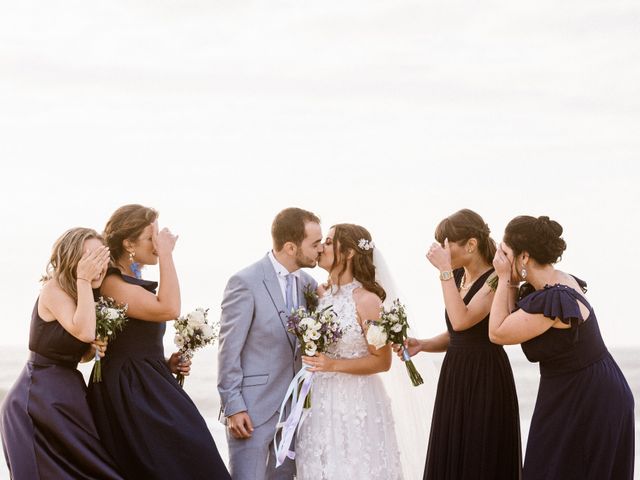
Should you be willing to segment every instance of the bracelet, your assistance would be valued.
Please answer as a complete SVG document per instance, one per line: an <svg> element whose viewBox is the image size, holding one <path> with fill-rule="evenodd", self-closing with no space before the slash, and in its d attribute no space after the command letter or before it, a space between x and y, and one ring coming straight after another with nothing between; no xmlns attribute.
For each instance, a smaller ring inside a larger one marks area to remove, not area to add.
<svg viewBox="0 0 640 480"><path fill-rule="evenodd" d="M77 280L83 280L89 283L90 285L91 283L91 281L85 278L79 277L77 277Z"/></svg>
<svg viewBox="0 0 640 480"><path fill-rule="evenodd" d="M445 281L450 280L453 278L453 271L451 270L445 270L447 271L442 271L439 276L439 278L441 281Z"/></svg>

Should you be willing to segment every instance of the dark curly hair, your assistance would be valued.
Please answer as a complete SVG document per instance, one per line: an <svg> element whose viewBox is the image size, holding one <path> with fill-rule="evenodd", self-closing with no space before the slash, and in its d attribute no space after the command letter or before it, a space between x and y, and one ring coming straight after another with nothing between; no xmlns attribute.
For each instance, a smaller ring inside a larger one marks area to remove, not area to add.
<svg viewBox="0 0 640 480"><path fill-rule="evenodd" d="M352 262L353 275L363 286L367 290L377 295L383 302L386 298L386 293L384 289L375 279L375 266L373 262L373 247L367 250L360 247L359 243L361 239L371 242L372 238L368 230L359 225L342 223L332 226L335 230L333 240L333 245L334 261L331 269L340 268L338 278L347 270L347 258L350 250L354 251Z"/></svg>
<svg viewBox="0 0 640 480"><path fill-rule="evenodd" d="M445 238L450 242L454 242L461 246L467 242L470 238L475 238L478 243L478 250L485 261L491 265L496 252L496 243L490 236L491 231L480 215L469 209L462 209L447 217L440 222L436 228L435 233L435 238L440 244L444 244Z"/></svg>
<svg viewBox="0 0 640 480"><path fill-rule="evenodd" d="M535 217L531 216L518 216L511 220L505 229L504 242L513 249L514 257L525 251L529 253L530 257L540 264L553 264L559 262L563 253L567 247L566 243L561 236L563 232L563 227L557 222L546 216Z"/></svg>

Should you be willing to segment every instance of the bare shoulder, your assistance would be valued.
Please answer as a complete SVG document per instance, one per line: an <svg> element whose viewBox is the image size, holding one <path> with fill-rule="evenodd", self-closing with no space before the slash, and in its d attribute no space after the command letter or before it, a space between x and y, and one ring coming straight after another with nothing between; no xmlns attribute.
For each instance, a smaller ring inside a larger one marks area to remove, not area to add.
<svg viewBox="0 0 640 480"><path fill-rule="evenodd" d="M43 286L40 292L38 303L38 314L44 321L51 321L56 319L56 314L53 312L61 310L59 308L75 308L75 302L73 298L63 290L55 280L48 280Z"/></svg>
<svg viewBox="0 0 640 480"><path fill-rule="evenodd" d="M122 279L122 277L121 276L115 273L108 273L103 280L101 287L118 285L127 283Z"/></svg>
<svg viewBox="0 0 640 480"><path fill-rule="evenodd" d="M576 279L571 275L559 270L556 270L556 283L563 285L566 285L572 288L582 295L585 295L580 285Z"/></svg>
<svg viewBox="0 0 640 480"><path fill-rule="evenodd" d="M379 317L382 301L378 295L363 288L358 288L354 293L354 301L355 301L357 310L361 317L367 319L373 319Z"/></svg>
<svg viewBox="0 0 640 480"><path fill-rule="evenodd" d="M131 288L137 290L136 286L128 283L119 275L115 273L109 273L104 279L100 287L100 293L106 296L111 297L116 296L116 293Z"/></svg>

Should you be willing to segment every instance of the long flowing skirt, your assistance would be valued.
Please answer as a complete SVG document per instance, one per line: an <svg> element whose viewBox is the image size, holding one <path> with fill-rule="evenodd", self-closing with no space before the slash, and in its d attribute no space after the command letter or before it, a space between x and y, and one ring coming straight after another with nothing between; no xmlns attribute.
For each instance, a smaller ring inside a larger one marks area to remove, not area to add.
<svg viewBox="0 0 640 480"><path fill-rule="evenodd" d="M299 480L398 480L402 478L402 471L389 398L378 375L354 375L342 373L319 373L315 374L312 388L310 412L301 427L296 443L296 466Z"/></svg>
<svg viewBox="0 0 640 480"><path fill-rule="evenodd" d="M40 362L29 361L5 399L0 416L4 453L12 478L16 480L59 479L75 480L80 479L122 479L115 464L101 443L86 398L86 387L81 373L74 368L52 364L45 365Z"/></svg>
<svg viewBox="0 0 640 480"><path fill-rule="evenodd" d="M519 479L521 472L521 455L518 405L514 381L509 361L502 347L488 344L458 346L450 345L442 365L434 409L424 478L429 480L446 479L474 480Z"/></svg>

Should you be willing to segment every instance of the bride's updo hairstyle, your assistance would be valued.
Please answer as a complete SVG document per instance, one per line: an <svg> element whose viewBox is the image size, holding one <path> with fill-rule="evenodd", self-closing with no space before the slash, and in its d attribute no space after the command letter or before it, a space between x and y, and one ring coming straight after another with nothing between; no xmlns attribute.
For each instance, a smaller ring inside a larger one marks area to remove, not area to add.
<svg viewBox="0 0 640 480"><path fill-rule="evenodd" d="M530 216L518 216L511 220L505 230L504 241L513 251L515 257L523 252L527 252L531 258L541 265L552 264L559 262L562 254L566 248L566 243L561 237L563 230L562 226L554 220L550 220L548 216L541 216L537 218Z"/></svg>
<svg viewBox="0 0 640 480"><path fill-rule="evenodd" d="M355 279L362 283L363 288L377 295L383 302L386 297L386 293L382 286L375 281L375 266L373 262L373 255L374 245L370 234L367 229L361 226L353 224L338 224L331 227L335 229L332 247L333 245L334 260L331 270L338 269L338 279L348 269L348 258L350 251L354 252L352 259L352 268Z"/></svg>
<svg viewBox="0 0 640 480"><path fill-rule="evenodd" d="M491 265L496 252L496 243L490 236L490 229L481 216L475 212L469 209L462 209L447 217L440 222L436 228L435 233L435 240L443 246L446 238L462 247L470 238L475 238L478 243L478 251L486 262Z"/></svg>
<svg viewBox="0 0 640 480"><path fill-rule="evenodd" d="M136 204L129 204L119 208L112 214L105 227L103 234L106 243L110 250L112 263L115 263L124 255L125 251L123 244L124 239L133 242L138 238L146 227L154 222L158 217L158 212L151 208Z"/></svg>

